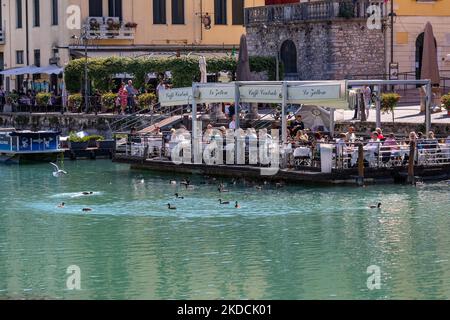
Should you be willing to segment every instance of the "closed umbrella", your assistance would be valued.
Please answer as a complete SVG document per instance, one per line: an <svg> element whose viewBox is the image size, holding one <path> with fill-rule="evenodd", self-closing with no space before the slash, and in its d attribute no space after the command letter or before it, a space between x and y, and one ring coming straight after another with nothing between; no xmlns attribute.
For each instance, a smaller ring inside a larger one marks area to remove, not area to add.
<svg viewBox="0 0 450 320"><path fill-rule="evenodd" d="M239 55L236 74L236 81L251 81L251 76L248 51L246 36L242 35L240 39ZM251 109L248 118L252 120L257 119L259 115L258 114L258 105L255 103L251 104Z"/></svg>
<svg viewBox="0 0 450 320"><path fill-rule="evenodd" d="M432 25L428 22L425 27L423 49L422 65L421 74L421 79L430 79L432 85L439 85L440 81L439 69L438 64L436 43L434 38Z"/></svg>
<svg viewBox="0 0 450 320"><path fill-rule="evenodd" d="M246 37L245 35L241 35L240 42L239 55L237 69L236 73L237 81L250 81L251 77L248 52Z"/></svg>

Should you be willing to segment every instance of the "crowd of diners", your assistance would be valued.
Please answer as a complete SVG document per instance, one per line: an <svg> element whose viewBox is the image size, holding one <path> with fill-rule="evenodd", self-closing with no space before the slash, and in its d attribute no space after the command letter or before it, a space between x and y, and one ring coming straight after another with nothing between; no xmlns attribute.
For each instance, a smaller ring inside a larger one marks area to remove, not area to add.
<svg viewBox="0 0 450 320"><path fill-rule="evenodd" d="M354 126L349 126L345 132L338 133L335 137L331 137L329 133L313 131L306 127L299 113L293 119L288 121L287 132L287 143L291 149L302 147L307 147L311 149L311 157L316 159L320 158L320 144L325 143L335 144L335 151L336 155L349 154L354 153L358 148L357 144L362 143L365 153L371 152L376 156L390 155L397 153L397 151L403 150L402 160L408 161L407 151L410 141L415 141L417 149L438 149L442 145L447 146L450 150L450 136L439 141L432 130L426 134L420 132L411 132L408 137L402 137L391 132L386 135L381 128L377 128L369 134L357 133ZM226 138L227 130L234 129L234 114L229 119L231 121L228 127L222 126L215 127L213 124L207 124L201 140L204 144L208 144L219 136L223 139L223 144L226 145ZM181 139L189 139L189 131L182 125L178 128L185 133L184 137L180 137L180 132L173 128L163 134L160 128L156 128L154 134L162 136L166 143L175 142ZM255 128L244 129L246 142L249 143L252 139L257 140L259 137L259 131ZM270 129L280 130L279 137L281 141L281 130L278 123L274 123L275 125ZM271 135L271 130L267 129L267 134Z"/></svg>

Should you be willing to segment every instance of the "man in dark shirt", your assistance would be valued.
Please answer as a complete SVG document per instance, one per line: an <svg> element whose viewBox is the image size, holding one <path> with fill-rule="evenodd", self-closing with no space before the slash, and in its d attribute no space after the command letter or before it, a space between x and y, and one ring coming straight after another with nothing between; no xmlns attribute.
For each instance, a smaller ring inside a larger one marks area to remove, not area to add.
<svg viewBox="0 0 450 320"><path fill-rule="evenodd" d="M304 130L305 128L305 126L302 120L302 116L300 115L296 115L295 119L291 124L289 128L291 132L292 135L295 136L299 130Z"/></svg>

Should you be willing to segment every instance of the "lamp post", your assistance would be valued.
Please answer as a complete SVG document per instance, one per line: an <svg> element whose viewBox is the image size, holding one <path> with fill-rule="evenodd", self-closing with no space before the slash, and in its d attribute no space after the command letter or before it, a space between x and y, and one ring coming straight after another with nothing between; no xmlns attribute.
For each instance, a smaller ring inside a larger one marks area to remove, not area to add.
<svg viewBox="0 0 450 320"><path fill-rule="evenodd" d="M391 19L391 40L390 38L391 44L391 57L390 62L393 63L394 63L394 0L391 0L390 21Z"/></svg>
<svg viewBox="0 0 450 320"><path fill-rule="evenodd" d="M82 41L84 46L84 56L85 60L84 67L84 90L85 110L83 110L87 113L89 109L89 104L88 83L88 32L87 27L83 27L80 33L80 37L74 35L70 38L74 39L78 39Z"/></svg>

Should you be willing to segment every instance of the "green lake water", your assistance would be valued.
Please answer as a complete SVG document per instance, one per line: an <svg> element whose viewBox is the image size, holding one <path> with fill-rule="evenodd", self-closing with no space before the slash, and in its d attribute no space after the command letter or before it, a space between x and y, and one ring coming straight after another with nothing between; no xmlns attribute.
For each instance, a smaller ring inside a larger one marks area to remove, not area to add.
<svg viewBox="0 0 450 320"><path fill-rule="evenodd" d="M61 178L53 178L51 165L0 166L0 298L61 299L403 299L450 299L450 185L444 181L415 187L398 185L382 185L363 187L337 187L288 186L280 189L267 185L260 191L242 184L226 186L230 192L219 194L216 185L202 185L202 177L191 178L196 189L189 190L169 184L171 179L182 180L183 176L129 170L129 166L102 161L65 162L63 166L70 174ZM80 268L81 290L68 290L66 269L73 264ZM381 289L369 290L367 268L372 265L379 266L381 274ZM228 201L239 201L241 209L217 203L219 198ZM384 204L380 210L367 208L380 201ZM82 191L94 191L92 196L79 196ZM176 200L173 194L178 191L185 200ZM167 210L168 202L179 209ZM84 207L93 208L92 212L82 213ZM56 207L61 202L67 203L64 209Z"/></svg>

